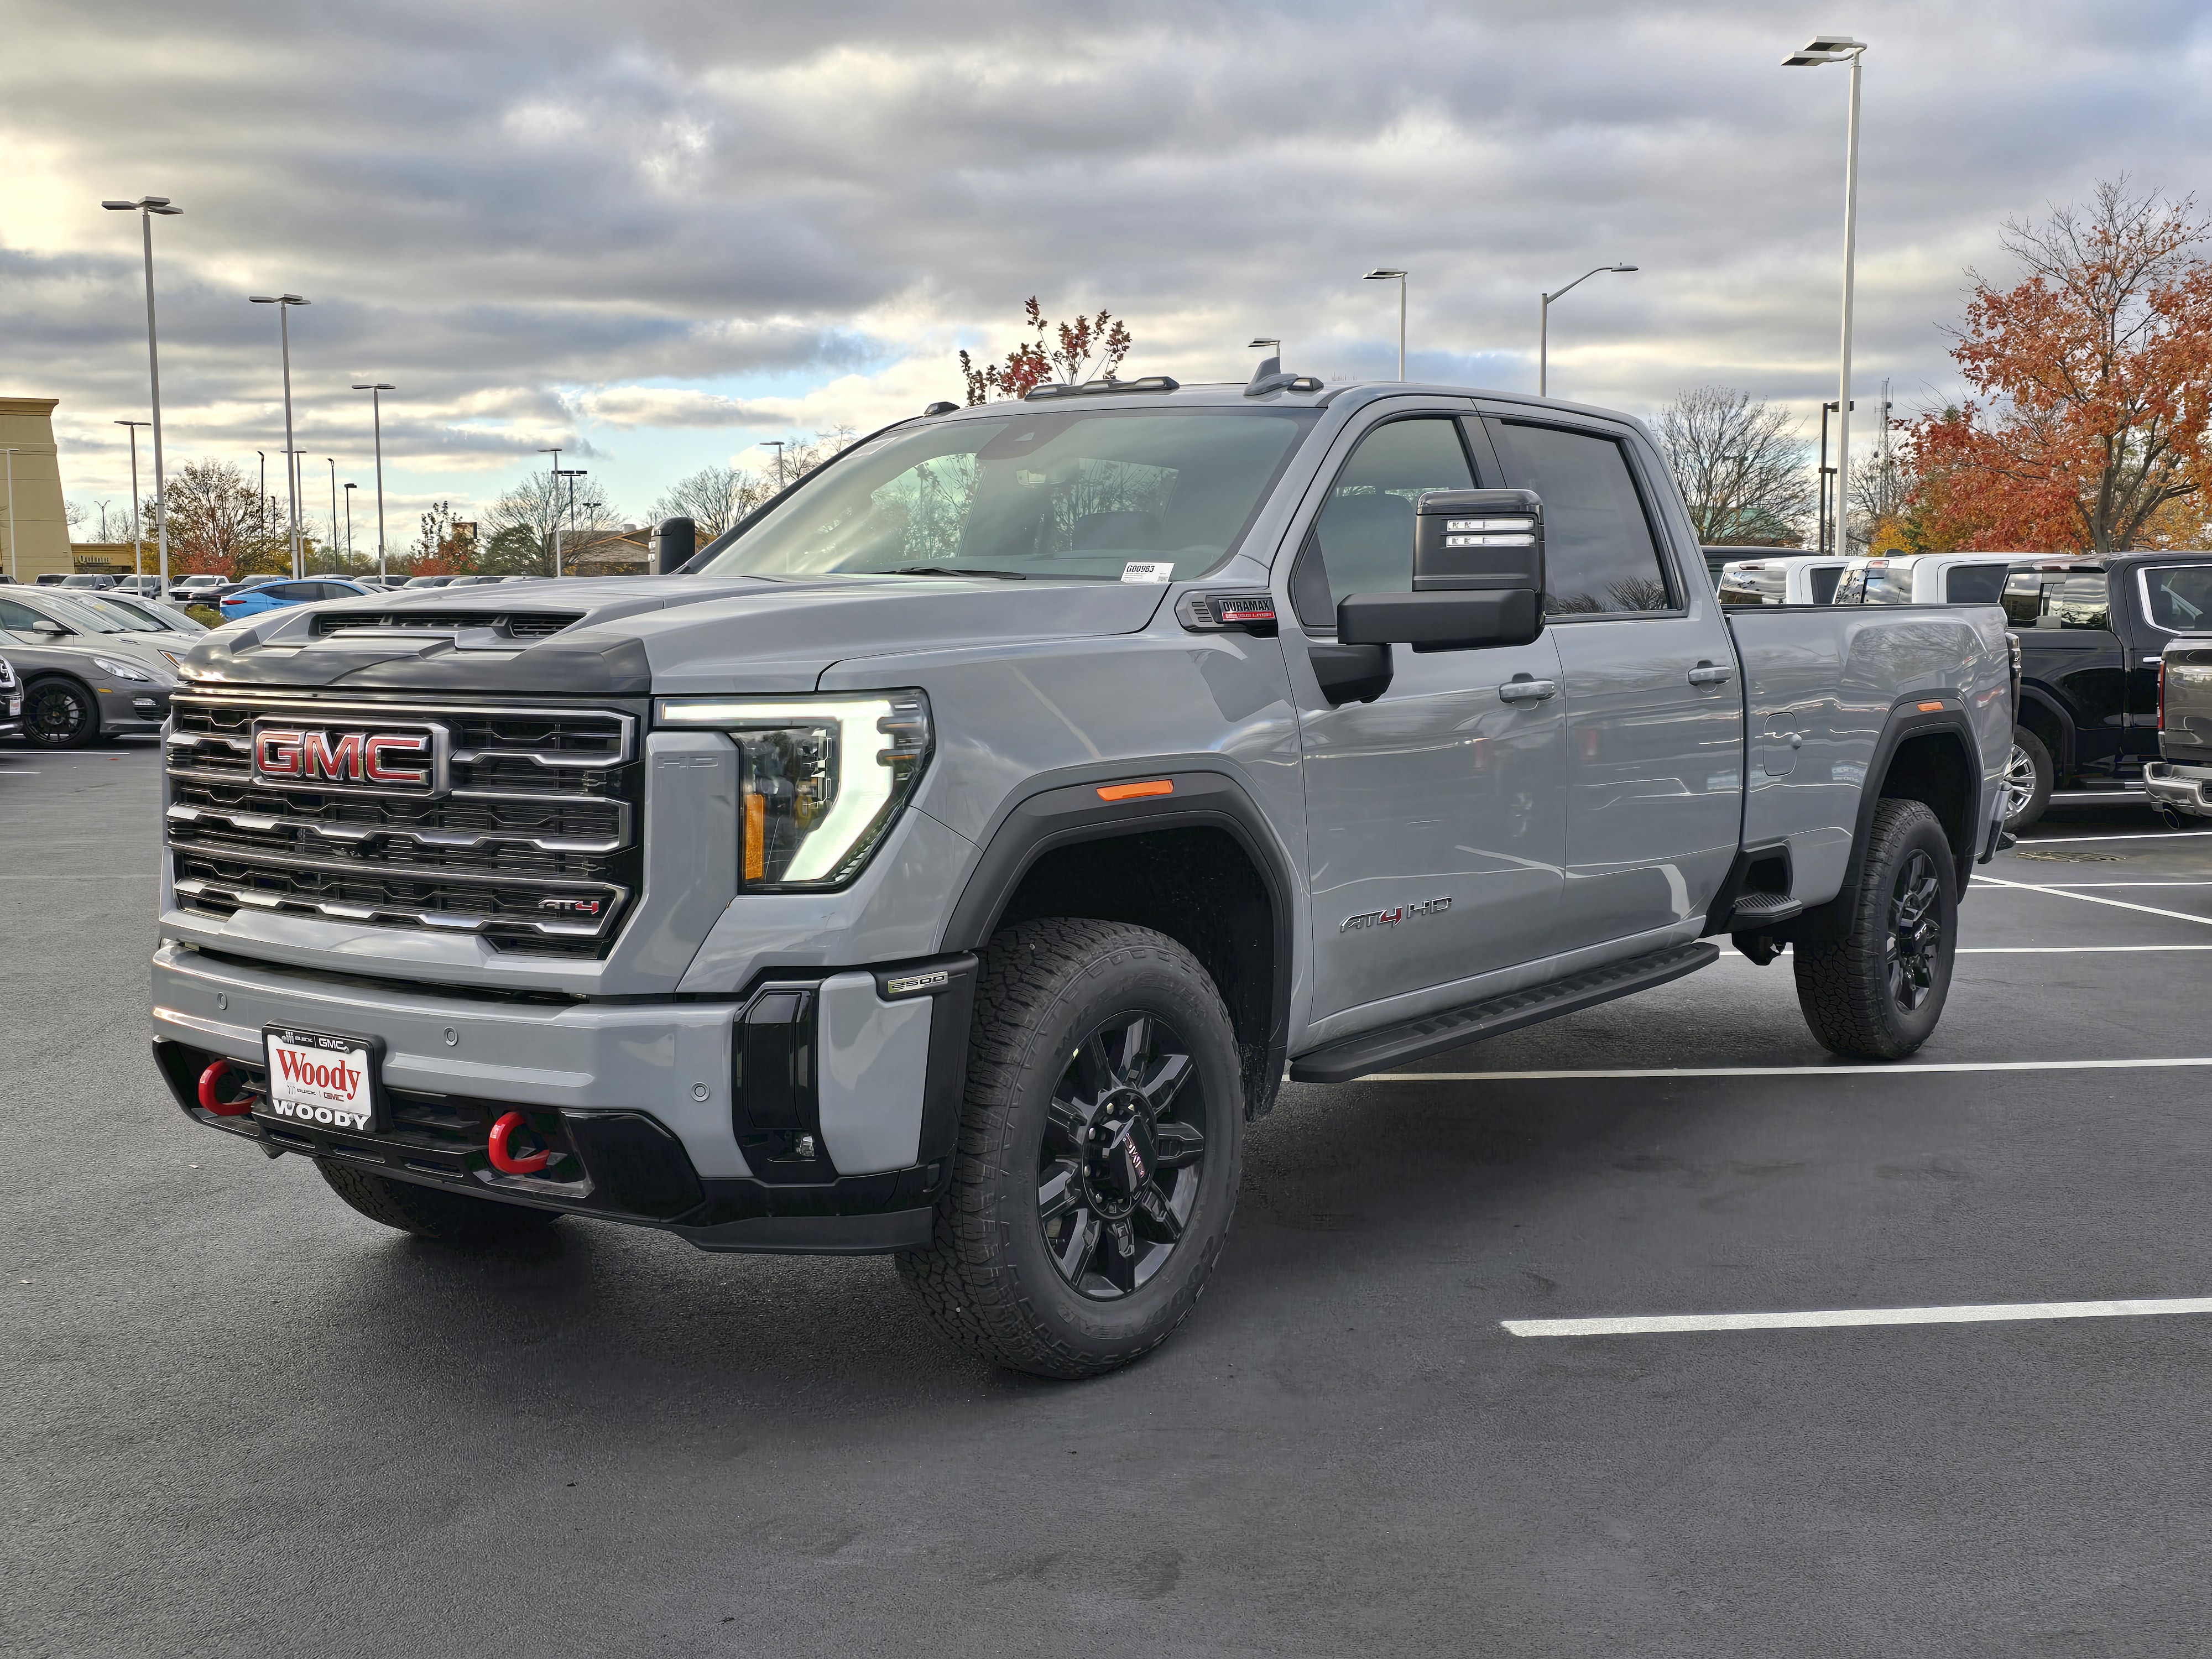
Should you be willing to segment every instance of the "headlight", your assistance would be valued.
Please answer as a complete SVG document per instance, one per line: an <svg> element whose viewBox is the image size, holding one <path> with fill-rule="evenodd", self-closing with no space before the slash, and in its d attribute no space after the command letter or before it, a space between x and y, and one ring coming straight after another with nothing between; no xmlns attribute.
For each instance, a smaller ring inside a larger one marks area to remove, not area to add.
<svg viewBox="0 0 2212 1659"><path fill-rule="evenodd" d="M126 681L151 683L154 676L140 668L123 664L104 657L95 657L94 660L97 666L106 673L116 678Z"/></svg>
<svg viewBox="0 0 2212 1659"><path fill-rule="evenodd" d="M758 890L831 889L853 881L915 790L930 755L932 733L927 698L917 690L797 700L726 698L661 699L657 702L656 722L662 726L720 729L739 750L741 779L740 866L746 886Z"/></svg>
<svg viewBox="0 0 2212 1659"><path fill-rule="evenodd" d="M19 684L11 665L3 658L0 658L0 690L14 689Z"/></svg>

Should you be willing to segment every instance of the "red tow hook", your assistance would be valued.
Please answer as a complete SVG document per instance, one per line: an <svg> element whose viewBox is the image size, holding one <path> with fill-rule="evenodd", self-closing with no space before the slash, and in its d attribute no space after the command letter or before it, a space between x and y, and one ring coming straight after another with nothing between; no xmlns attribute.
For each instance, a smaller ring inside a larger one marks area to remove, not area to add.
<svg viewBox="0 0 2212 1659"><path fill-rule="evenodd" d="M219 1085L231 1070L226 1060L217 1059L207 1066L200 1076L198 1086L198 1102L203 1109L221 1116L236 1116L248 1115L259 1097L249 1091L234 1101L223 1101L218 1092Z"/></svg>
<svg viewBox="0 0 2212 1659"><path fill-rule="evenodd" d="M517 1130L527 1130L527 1121L523 1112L511 1111L498 1118L490 1129L487 1150L490 1164L501 1172L515 1175L534 1174L546 1169L553 1155L549 1148L520 1158L514 1157L507 1150L510 1139Z"/></svg>

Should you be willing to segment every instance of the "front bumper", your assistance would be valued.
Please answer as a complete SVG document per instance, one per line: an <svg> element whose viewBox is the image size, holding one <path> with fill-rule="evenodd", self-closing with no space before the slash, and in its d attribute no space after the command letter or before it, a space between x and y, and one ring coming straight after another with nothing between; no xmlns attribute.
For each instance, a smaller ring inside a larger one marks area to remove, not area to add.
<svg viewBox="0 0 2212 1659"><path fill-rule="evenodd" d="M975 959L770 976L733 999L642 1002L584 1001L554 994L491 994L309 972L165 943L152 962L154 1054L177 1104L197 1122L253 1140L272 1157L289 1152L368 1165L388 1177L471 1190L483 1197L665 1228L709 1249L846 1254L914 1249L927 1242L932 1206L949 1182L963 1082ZM198 1079L215 1059L227 1060L238 1084L258 1092L264 1076L263 1030L275 1024L378 1039L382 1049L383 1127L374 1134L262 1115L222 1115L199 1103ZM507 1175L491 1167L486 1146L491 1121L518 1110L556 1159L538 1176Z"/></svg>
<svg viewBox="0 0 2212 1659"><path fill-rule="evenodd" d="M94 687L102 732L111 734L157 733L167 719L171 688L122 682L112 684L99 684Z"/></svg>
<svg viewBox="0 0 2212 1659"><path fill-rule="evenodd" d="M2146 793L2153 802L2192 816L2212 817L2212 768L2187 766L2161 761L2146 762L2142 776Z"/></svg>

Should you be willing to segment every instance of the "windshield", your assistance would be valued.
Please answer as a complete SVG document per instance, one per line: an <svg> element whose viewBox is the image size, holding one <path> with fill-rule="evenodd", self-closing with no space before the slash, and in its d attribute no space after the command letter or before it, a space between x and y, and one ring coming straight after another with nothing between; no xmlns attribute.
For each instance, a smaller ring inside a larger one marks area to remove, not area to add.
<svg viewBox="0 0 2212 1659"><path fill-rule="evenodd" d="M108 619L93 610L76 593L64 598L56 592L39 595L36 605L38 611L75 631L98 634L118 634L126 631L120 623Z"/></svg>
<svg viewBox="0 0 2212 1659"><path fill-rule="evenodd" d="M126 632L163 632L161 626L130 606L92 592L71 592L70 602L81 608L89 610Z"/></svg>
<svg viewBox="0 0 2212 1659"><path fill-rule="evenodd" d="M704 567L714 574L937 574L975 570L1023 576L1121 580L1133 567L1171 565L1174 580L1200 574L1220 562L1244 533L1300 438L1317 417L1317 410L1034 410L1023 406L998 416L890 434L821 472Z"/></svg>

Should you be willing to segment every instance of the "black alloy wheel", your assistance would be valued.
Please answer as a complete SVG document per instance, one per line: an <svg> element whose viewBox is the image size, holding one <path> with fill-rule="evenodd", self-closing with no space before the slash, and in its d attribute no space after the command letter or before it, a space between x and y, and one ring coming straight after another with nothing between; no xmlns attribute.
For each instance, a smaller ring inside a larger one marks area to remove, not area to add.
<svg viewBox="0 0 2212 1659"><path fill-rule="evenodd" d="M1049 1103L1038 1176L1037 1204L1047 1249L1061 1279L1079 1294L1102 1301L1131 1295L1164 1266L1182 1240L1200 1191L1206 1148L1204 1092L1188 1049L1169 1024L1142 1012L1122 1012L1097 1026L1076 1048Z"/></svg>
<svg viewBox="0 0 2212 1659"><path fill-rule="evenodd" d="M1888 979L1890 995L1897 1008L1906 1014L1917 1011L1933 993L1942 941L1942 886L1934 859L1925 848L1914 848L1899 868L1891 889Z"/></svg>
<svg viewBox="0 0 2212 1659"><path fill-rule="evenodd" d="M1934 1032L1946 1002L1955 957L1958 854L1930 807L1918 800L1892 798L1879 802L1869 828L1856 890L1843 899L1832 935L1795 940L1790 954L1801 1008L1814 1037L1835 1054L1893 1061L1917 1051Z"/></svg>
<svg viewBox="0 0 2212 1659"><path fill-rule="evenodd" d="M76 748L88 745L100 733L97 705L89 690L72 681L57 678L36 682L29 688L25 702L25 736L34 744L49 748Z"/></svg>

